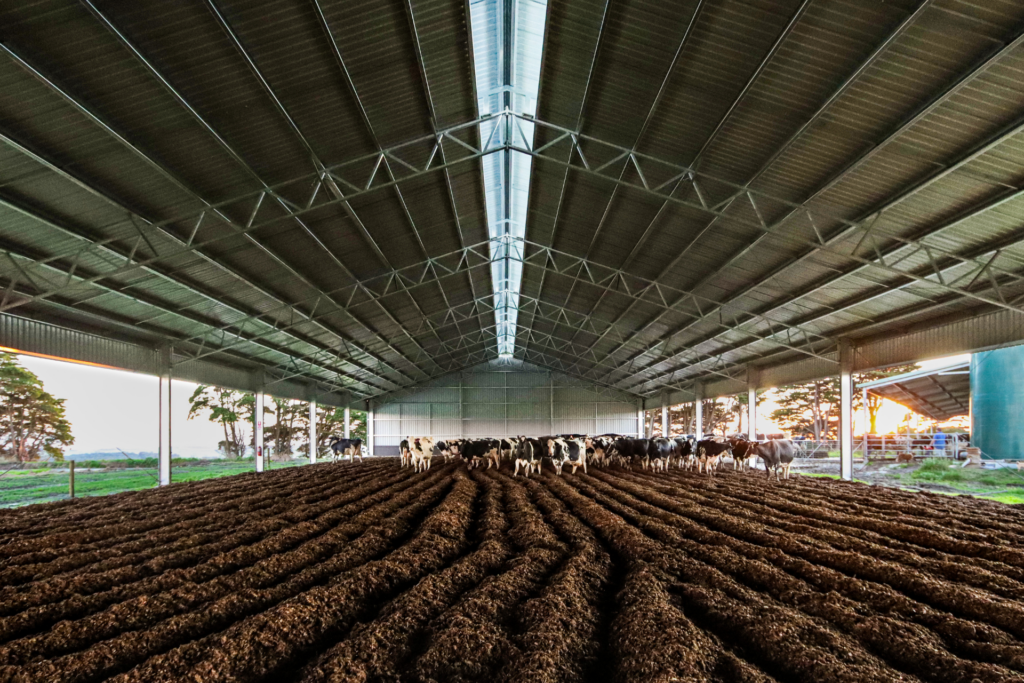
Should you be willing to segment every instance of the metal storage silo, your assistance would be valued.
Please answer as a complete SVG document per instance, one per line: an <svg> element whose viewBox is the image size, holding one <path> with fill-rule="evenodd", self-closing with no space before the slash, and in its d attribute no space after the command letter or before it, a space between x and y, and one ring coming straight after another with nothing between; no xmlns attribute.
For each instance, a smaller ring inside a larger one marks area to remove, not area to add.
<svg viewBox="0 0 1024 683"><path fill-rule="evenodd" d="M972 445L980 448L984 459L1024 459L1024 430L1020 429L1024 417L1024 344L986 352L974 353L971 358L971 385Z"/></svg>

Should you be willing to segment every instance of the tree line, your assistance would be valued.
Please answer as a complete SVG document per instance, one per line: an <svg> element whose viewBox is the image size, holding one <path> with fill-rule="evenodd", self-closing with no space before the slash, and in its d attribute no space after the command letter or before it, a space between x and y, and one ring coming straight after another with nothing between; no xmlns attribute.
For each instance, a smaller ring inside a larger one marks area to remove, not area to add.
<svg viewBox="0 0 1024 683"><path fill-rule="evenodd" d="M239 458L244 456L249 448L254 447L256 402L254 393L221 388L208 385L198 385L189 400L190 404L188 420L205 417L222 428L223 438L218 444L218 450L227 457ZM303 401L270 397L264 403L264 442L271 457L287 458L297 454L309 455L309 404ZM318 405L316 412L317 441L316 452L321 454L328 446L332 437L344 435L344 409ZM366 439L366 411L350 410L350 433L352 437ZM267 425L268 417L274 417L273 424Z"/></svg>
<svg viewBox="0 0 1024 683"><path fill-rule="evenodd" d="M75 442L70 423L65 417L65 399L58 399L45 390L39 377L18 363L16 355L9 353L0 353L0 458L25 462L38 460L44 453L55 460L63 460L65 449Z"/></svg>
<svg viewBox="0 0 1024 683"><path fill-rule="evenodd" d="M769 414L770 419L795 436L804 436L818 441L839 438L840 385L837 377L772 389L757 395L757 405L770 396L779 407ZM703 433L724 432L735 420L738 432L744 433L744 419L747 414L748 394L744 393L717 399L704 399L703 404ZM699 428L695 425L695 404L689 403L671 407L669 411L670 431L674 434L695 434ZM890 377L917 369L915 364L854 374L854 384ZM869 433L876 433L878 413L883 401L882 397L868 392ZM854 391L853 407L856 412L862 409L862 392ZM660 419L651 414L653 434L660 435Z"/></svg>

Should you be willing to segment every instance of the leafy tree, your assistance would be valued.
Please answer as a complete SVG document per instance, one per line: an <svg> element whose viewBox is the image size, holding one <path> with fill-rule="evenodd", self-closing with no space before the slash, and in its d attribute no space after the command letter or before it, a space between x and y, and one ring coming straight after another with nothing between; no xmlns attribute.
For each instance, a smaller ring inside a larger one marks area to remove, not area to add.
<svg viewBox="0 0 1024 683"><path fill-rule="evenodd" d="M304 424L308 426L308 403L289 399L273 398L275 418L275 424L266 428L265 438L274 444L273 454L280 457L289 456L293 453L293 442L296 436L300 434Z"/></svg>
<svg viewBox="0 0 1024 683"><path fill-rule="evenodd" d="M65 416L65 400L56 398L44 390L42 381L33 373L19 364L15 355L7 353L0 353L0 453L4 458L15 459L21 462L37 460L43 451L56 460L63 460L65 448L74 443L71 426Z"/></svg>
<svg viewBox="0 0 1024 683"><path fill-rule="evenodd" d="M828 378L807 383L775 389L773 398L781 407L771 413L771 419L795 434L812 434L815 440L827 439L838 432L840 389L838 378Z"/></svg>
<svg viewBox="0 0 1024 683"><path fill-rule="evenodd" d="M918 369L916 364L890 367L880 370L871 371L864 373L858 374L854 380L858 383L891 377ZM884 398L869 391L867 397L870 428L868 433L877 434L877 419L878 413L883 403Z"/></svg>
<svg viewBox="0 0 1024 683"><path fill-rule="evenodd" d="M749 397L747 392L743 392L732 397L733 402L732 409L737 417L737 433L744 433L743 422L744 416L748 414L747 408L749 401ZM763 402L765 398L765 393L756 393L755 407L760 406Z"/></svg>
<svg viewBox="0 0 1024 683"><path fill-rule="evenodd" d="M253 394L207 385L198 385L189 400L190 407L187 419L193 419L198 416L205 414L211 422L220 424L223 429L224 439L217 445L227 457L240 457L244 455L248 434L244 425L252 423L255 401Z"/></svg>
<svg viewBox="0 0 1024 683"><path fill-rule="evenodd" d="M317 405L317 452L322 453L328 446L333 437L344 437L344 408ZM365 443L367 439L367 415L366 411L350 410L350 438L361 438ZM308 454L309 445L308 428L308 407L303 410L303 414L297 421L305 435L299 448L300 453Z"/></svg>
<svg viewBox="0 0 1024 683"><path fill-rule="evenodd" d="M838 435L841 399L839 377L834 377L775 389L773 397L781 407L771 413L771 419L797 434L812 434L815 440L834 438ZM854 374L854 384L904 373L916 369L916 364ZM882 403L882 398L868 392L868 406L871 433L875 431L878 411ZM852 406L855 411L861 407L862 399L860 392L855 391L852 400Z"/></svg>

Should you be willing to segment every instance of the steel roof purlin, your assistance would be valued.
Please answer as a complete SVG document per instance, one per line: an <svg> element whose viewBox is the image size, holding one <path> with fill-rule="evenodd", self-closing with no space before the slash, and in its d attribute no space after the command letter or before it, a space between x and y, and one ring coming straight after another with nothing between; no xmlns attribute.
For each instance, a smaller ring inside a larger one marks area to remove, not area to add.
<svg viewBox="0 0 1024 683"><path fill-rule="evenodd" d="M1024 311L1024 4L970 0L781 0L753 4L716 0L610 2L606 0L403 0L385 4L224 0L183 3L40 0L0 8L0 312L85 334L105 334L134 349L172 346L182 371L218 366L226 380L247 388L260 367L294 398L308 381L365 400L413 387L469 364L506 354L656 403L664 393L688 397L695 382L741 391L749 367L779 382L835 371L840 340L879 358L907 361L915 354L896 345L904 336L946 353L1020 341L1014 323ZM928 329L960 336L946 344L929 338Z"/></svg>

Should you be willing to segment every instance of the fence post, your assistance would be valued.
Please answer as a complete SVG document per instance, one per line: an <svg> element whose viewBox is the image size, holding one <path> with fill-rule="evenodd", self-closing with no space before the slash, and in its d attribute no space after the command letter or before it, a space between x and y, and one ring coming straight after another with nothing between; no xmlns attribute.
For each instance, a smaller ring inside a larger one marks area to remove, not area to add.
<svg viewBox="0 0 1024 683"><path fill-rule="evenodd" d="M75 498L75 461L70 461L69 482L69 490L70 498Z"/></svg>

